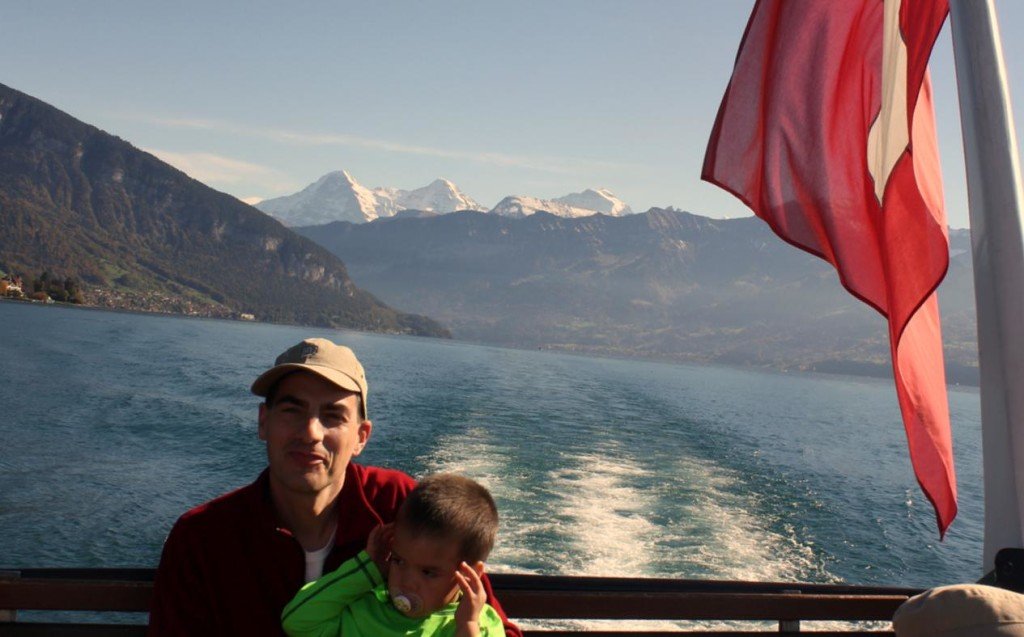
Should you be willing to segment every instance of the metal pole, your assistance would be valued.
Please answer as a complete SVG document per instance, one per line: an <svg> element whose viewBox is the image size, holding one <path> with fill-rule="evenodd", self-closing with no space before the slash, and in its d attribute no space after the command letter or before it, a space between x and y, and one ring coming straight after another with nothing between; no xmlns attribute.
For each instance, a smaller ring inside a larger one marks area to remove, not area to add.
<svg viewBox="0 0 1024 637"><path fill-rule="evenodd" d="M1003 547L1024 547L1024 361L1024 224L1019 159L998 27L992 0L950 0L950 16L966 163L977 310L985 496L984 572L992 571L996 552Z"/></svg>

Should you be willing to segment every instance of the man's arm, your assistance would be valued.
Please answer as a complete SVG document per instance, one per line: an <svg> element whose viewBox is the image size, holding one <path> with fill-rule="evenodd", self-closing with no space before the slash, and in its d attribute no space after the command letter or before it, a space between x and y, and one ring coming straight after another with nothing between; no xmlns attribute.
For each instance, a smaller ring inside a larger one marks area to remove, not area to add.
<svg viewBox="0 0 1024 637"><path fill-rule="evenodd" d="M334 636L340 634L343 609L358 599L371 592L373 588L383 583L382 575L368 553L364 551L346 561L336 570L320 579L305 585L285 607L282 613L283 630L291 637L305 637Z"/></svg>
<svg viewBox="0 0 1024 637"><path fill-rule="evenodd" d="M203 584L203 579L198 571L193 552L189 550L188 533L179 521L173 528L165 543L155 579L147 636L154 637L169 635L199 634L215 630L216 617L209 605Z"/></svg>

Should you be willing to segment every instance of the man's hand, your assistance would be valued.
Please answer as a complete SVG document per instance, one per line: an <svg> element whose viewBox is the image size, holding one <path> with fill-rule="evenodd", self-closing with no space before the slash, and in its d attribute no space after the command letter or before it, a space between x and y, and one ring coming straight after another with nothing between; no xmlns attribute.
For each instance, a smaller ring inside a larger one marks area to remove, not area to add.
<svg viewBox="0 0 1024 637"><path fill-rule="evenodd" d="M368 537L366 550L377 566L385 580L387 579L391 548L394 536L394 524L390 523L383 525L379 525L372 530Z"/></svg>
<svg viewBox="0 0 1024 637"><path fill-rule="evenodd" d="M480 635L479 622L480 614L487 600L487 596L480 576L483 571L483 562L478 562L472 566L463 561L454 575L462 593L462 597L457 608L455 615L456 627L456 637L476 637Z"/></svg>

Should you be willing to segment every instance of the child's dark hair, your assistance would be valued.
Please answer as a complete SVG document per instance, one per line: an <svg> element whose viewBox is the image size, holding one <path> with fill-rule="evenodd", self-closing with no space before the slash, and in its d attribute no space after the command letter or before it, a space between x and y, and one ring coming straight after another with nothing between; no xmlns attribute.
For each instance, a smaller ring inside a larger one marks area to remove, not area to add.
<svg viewBox="0 0 1024 637"><path fill-rule="evenodd" d="M461 559L472 564L486 559L494 545L498 527L498 513L493 498L485 487L466 477L454 474L436 474L422 479L399 508L395 524L414 534L453 539L459 542Z"/></svg>

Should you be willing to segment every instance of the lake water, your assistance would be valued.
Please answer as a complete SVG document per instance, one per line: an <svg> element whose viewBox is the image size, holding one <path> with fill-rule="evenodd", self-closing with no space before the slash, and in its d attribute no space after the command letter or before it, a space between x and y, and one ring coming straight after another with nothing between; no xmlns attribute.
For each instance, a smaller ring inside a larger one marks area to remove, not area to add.
<svg viewBox="0 0 1024 637"><path fill-rule="evenodd" d="M174 519L191 506L251 481L266 463L256 433L257 400L247 387L280 351L308 336L323 336L355 348L368 372L373 437L361 461L404 469L415 476L443 470L463 472L491 487L503 516L499 542L489 564L497 572L839 582L920 586L975 580L980 576L983 507L980 464L979 397L975 390L950 389L961 511L944 541L939 543L932 509L913 479L893 385L885 381L604 359L352 332L0 303L0 567L153 567Z"/></svg>

